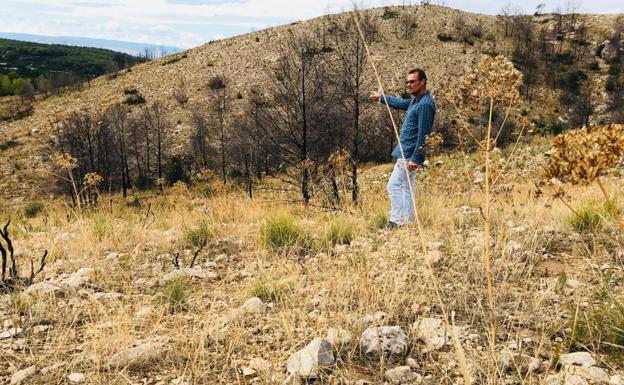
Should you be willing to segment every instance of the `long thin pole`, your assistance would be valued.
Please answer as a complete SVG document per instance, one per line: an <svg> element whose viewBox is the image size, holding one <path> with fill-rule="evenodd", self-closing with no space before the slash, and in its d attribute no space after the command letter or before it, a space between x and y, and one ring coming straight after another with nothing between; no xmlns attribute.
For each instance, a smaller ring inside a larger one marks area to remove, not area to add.
<svg viewBox="0 0 624 385"><path fill-rule="evenodd" d="M441 297L438 283L430 261L427 261L427 268L428 276L431 282L437 297L441 310L442 310L446 327L450 332L464 380L464 385L470 385L472 384L469 370L464 352L458 337L455 332L455 328L450 324L447 312ZM381 80L377 68L374 63L367 43L360 25L357 10L354 10L353 17L375 75L381 95L385 101L385 94ZM424 239L424 234L416 206L414 189L410 180L409 172L406 164L404 168L406 174L416 221L423 254L426 255L427 251L426 245ZM396 124L388 104L384 103L389 114L402 158L405 159L404 151L400 139L399 131Z"/></svg>

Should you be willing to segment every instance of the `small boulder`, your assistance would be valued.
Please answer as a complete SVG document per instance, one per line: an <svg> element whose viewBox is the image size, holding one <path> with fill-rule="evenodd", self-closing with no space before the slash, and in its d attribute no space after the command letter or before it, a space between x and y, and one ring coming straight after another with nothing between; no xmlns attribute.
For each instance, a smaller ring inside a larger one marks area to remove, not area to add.
<svg viewBox="0 0 624 385"><path fill-rule="evenodd" d="M328 369L336 362L333 354L332 345L326 340L318 337L313 340L304 348L294 353L288 358L287 365L287 371L292 375L297 375L302 378L311 379L315 379L319 377L323 371Z"/></svg>
<svg viewBox="0 0 624 385"><path fill-rule="evenodd" d="M266 374L270 372L271 368L271 363L264 359L260 358L256 357L258 358L254 358L249 361L248 366L250 368L256 372L262 374Z"/></svg>
<svg viewBox="0 0 624 385"><path fill-rule="evenodd" d="M10 385L18 385L23 383L30 377L36 373L36 366L34 365L27 368L20 370L13 374L10 381Z"/></svg>
<svg viewBox="0 0 624 385"><path fill-rule="evenodd" d="M260 298L256 297L252 297L246 301L239 307L239 311L244 313L255 314L262 314L267 311L267 307Z"/></svg>
<svg viewBox="0 0 624 385"><path fill-rule="evenodd" d="M360 350L363 355L377 357L381 353L387 357L403 357L408 353L409 343L407 336L400 326L384 326L380 327L370 327L365 330L360 339Z"/></svg>
<svg viewBox="0 0 624 385"><path fill-rule="evenodd" d="M384 375L384 379L392 384L404 384L413 382L417 381L419 376L416 373L412 372L410 366L402 366L387 370Z"/></svg>
<svg viewBox="0 0 624 385"><path fill-rule="evenodd" d="M559 358L559 363L562 365L573 365L586 367L590 367L596 365L596 360L592 357L590 353L586 352L573 352L575 353L562 354Z"/></svg>
<svg viewBox="0 0 624 385"><path fill-rule="evenodd" d="M137 367L145 365L159 358L163 355L166 346L164 342L157 341L153 342L142 342L132 347L123 350L115 354L109 359L109 367L125 367L123 366Z"/></svg>
<svg viewBox="0 0 624 385"><path fill-rule="evenodd" d="M68 377L69 382L72 383L76 384L83 383L85 379L85 375L82 373L71 373Z"/></svg>
<svg viewBox="0 0 624 385"><path fill-rule="evenodd" d="M0 340L5 339L12 338L20 336L24 329L15 327L7 330L1 333L0 334Z"/></svg>
<svg viewBox="0 0 624 385"><path fill-rule="evenodd" d="M163 276L159 283L162 284L180 278L188 277L198 279L208 279L210 280L218 278L218 276L215 272L207 270L207 271L202 270L201 267L195 267L191 268L182 268L173 270Z"/></svg>
<svg viewBox="0 0 624 385"><path fill-rule="evenodd" d="M353 334L347 330L335 328L331 328L327 330L326 340L331 343L335 350L339 352L349 347L353 341Z"/></svg>

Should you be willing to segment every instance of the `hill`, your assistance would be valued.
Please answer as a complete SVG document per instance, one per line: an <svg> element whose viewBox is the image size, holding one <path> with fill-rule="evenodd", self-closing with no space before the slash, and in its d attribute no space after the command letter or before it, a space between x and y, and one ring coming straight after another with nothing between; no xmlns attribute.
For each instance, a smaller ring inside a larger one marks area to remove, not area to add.
<svg viewBox="0 0 624 385"><path fill-rule="evenodd" d="M50 85L54 85L58 87L60 82L75 82L100 76L112 71L130 67L145 60L126 54L103 49L71 46L56 44L45 44L5 39L0 39L0 76L4 75L2 79L9 79L14 80L20 78L38 88L44 88L42 79L47 79ZM3 88L4 94L20 94L19 89L12 92ZM52 89L46 89L39 92L47 92Z"/></svg>
<svg viewBox="0 0 624 385"><path fill-rule="evenodd" d="M110 50L117 52L122 52L134 56L145 56L147 51L149 58L158 58L168 54L172 54L182 51L177 47L166 46L142 43L103 39L88 38L72 36L47 36L27 34L0 32L0 38L38 43L67 45L70 46L89 47Z"/></svg>
<svg viewBox="0 0 624 385"><path fill-rule="evenodd" d="M236 121L234 117L248 104L252 91L265 92L274 82L276 73L272 70L279 61L281 51L291 31L295 33L323 29L329 19L324 17L217 41L156 61L137 65L130 71L123 71L113 78L99 77L83 89L61 94L36 102L31 116L9 123L0 123L3 137L18 144L4 151L2 156L12 161L0 165L1 191L6 198L41 193L40 181L49 178L45 170L50 147L48 140L51 126L50 117L59 120L76 111L99 111L126 100L125 89L139 92L148 105L158 101L171 122L175 122L175 147L181 149L187 146L193 132L193 111L211 111L210 103L214 96L209 85L214 77L221 76L227 79L228 86L225 91L231 113L230 122ZM460 85L465 67L482 53L512 55L520 49L517 63L534 73L526 78L535 80L526 86L526 94L531 96L523 101L522 113L530 123L529 131L556 130L572 118L567 110L578 111L586 98L568 98L571 106L562 106L563 85L569 85L566 92L571 95L582 94L578 85L590 84L592 111L599 112L588 115L592 121L611 120L608 104L611 95L604 91L611 66L602 56L605 41L612 35L616 17L607 15L576 15L573 24L583 20L585 38L580 46L585 48L582 61L565 57L556 63L561 76L549 76L550 70L560 56L554 55L551 61L526 61L523 52L535 53L537 49L527 49L523 41L532 41L534 45L543 40L506 37L505 24L497 17L474 14L439 6L420 6L416 7L372 9L365 12L378 23L380 38L370 44L374 62L379 66L383 83L390 94L403 92L402 78L408 69L418 66L426 69L429 75L429 87L440 103L441 111L448 110L442 95ZM518 19L517 28L532 26L543 27L554 36L542 39L558 50L565 48L566 52L577 46L573 29L557 32L559 18L554 15ZM449 131L458 131L450 114L438 114L437 125ZM365 65L363 89L376 88L371 66ZM175 94L184 87L186 104L177 103ZM342 23L353 23L350 15L331 16ZM553 87L552 79L562 78ZM583 77L589 78L592 82L582 82ZM562 33L570 34L567 38L560 37ZM593 70L586 70L591 63Z"/></svg>

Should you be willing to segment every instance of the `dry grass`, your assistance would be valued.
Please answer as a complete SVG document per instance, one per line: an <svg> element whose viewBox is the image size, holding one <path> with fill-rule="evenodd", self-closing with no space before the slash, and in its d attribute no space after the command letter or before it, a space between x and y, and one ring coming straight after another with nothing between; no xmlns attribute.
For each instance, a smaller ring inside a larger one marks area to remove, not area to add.
<svg viewBox="0 0 624 385"><path fill-rule="evenodd" d="M19 207L1 207L13 217L15 245L25 264L28 255L39 255L44 247L52 250L46 276L53 277L89 266L97 270L93 283L75 292L33 298L11 295L0 296L0 320L24 328L24 334L18 339L0 340L0 377L31 365L41 368L60 362L62 367L31 377L29 384L65 383L69 372L84 372L91 384L154 383L182 378L190 383L248 384L240 371L255 356L268 360L274 368L269 377L260 377L258 384L280 383L286 376L284 368L287 357L316 336L324 336L329 327L342 327L358 337L365 328L364 316L380 311L387 313L381 323L402 325L413 345L410 355L420 364L419 373L430 376L430 384L455 384L461 377L451 345L426 354L411 325L421 317L442 317L440 306L426 278L425 258L412 228L390 232L375 228L380 207L384 207L387 165L367 169L363 175L362 206L351 213L334 214L296 206L277 206L261 196L250 202L241 191L204 198L201 185L184 193L165 191L162 196L139 195L141 206L131 207L119 195L76 220L61 201L46 202L46 214L28 218ZM605 290L611 293L602 306L621 303L622 256L612 225L580 234L568 227L569 211L561 202L535 196L528 174L538 177L542 162L511 169L500 183L514 185L512 191L493 193L491 226L498 350L514 345L518 351L549 361L557 352L583 345L601 355L614 353L578 330L574 336L570 325L579 304L590 303ZM466 328L459 336L475 383L485 383L488 376L488 312L482 266L483 234L479 211L461 209L468 203L476 207L483 197L481 189L472 183L474 168L457 156L450 156L441 168L418 175L417 200L426 242L442 242L442 259L435 267L442 303L454 316L455 325ZM266 218L277 212L288 212L314 245L294 257L264 246L261 237ZM218 279L190 279L181 287L159 282L172 268L172 255L179 251L185 262L194 250L196 234L209 235L208 244L197 264L218 274ZM381 383L385 369L398 364L363 361L354 344L343 354L328 383L360 379ZM131 367L108 368L108 361L116 353L140 341L165 341L166 348L155 360ZM272 304L266 314L241 316L223 328L219 319L254 295ZM522 384L540 384L545 374L512 371L498 375ZM600 195L599 189L570 188L575 203ZM118 292L124 296L109 300L97 299L95 292ZM611 191L618 191L622 179L606 177L604 181ZM531 148L518 151L531 160ZM624 369L610 360L613 373ZM581 283L576 289L569 288L570 279ZM584 330L592 330L596 323L583 323ZM511 241L519 243L520 249L509 248ZM339 241L351 237L349 246ZM610 337L605 330L600 338Z"/></svg>

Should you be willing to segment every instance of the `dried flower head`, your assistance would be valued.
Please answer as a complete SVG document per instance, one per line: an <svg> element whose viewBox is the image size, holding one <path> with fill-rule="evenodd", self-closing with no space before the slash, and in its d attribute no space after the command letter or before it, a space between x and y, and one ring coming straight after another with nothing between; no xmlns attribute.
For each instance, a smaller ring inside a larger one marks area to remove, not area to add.
<svg viewBox="0 0 624 385"><path fill-rule="evenodd" d="M604 126L592 126L570 131L559 135L553 139L554 153L544 175L548 178L556 178L564 182L570 182L576 184L589 184L608 170L618 165L624 155L624 125L614 125Z"/></svg>
<svg viewBox="0 0 624 385"><path fill-rule="evenodd" d="M83 184L87 187L95 187L104 180L103 179L99 174L98 174L94 172L92 172L86 174L83 179Z"/></svg>
<svg viewBox="0 0 624 385"><path fill-rule="evenodd" d="M425 147L426 147L428 151L434 152L444 143L444 139L440 133L434 133L432 134L427 136L425 140Z"/></svg>
<svg viewBox="0 0 624 385"><path fill-rule="evenodd" d="M57 153L50 156L51 162L61 169L69 171L78 167L78 161L69 154L67 153L62 154Z"/></svg>
<svg viewBox="0 0 624 385"><path fill-rule="evenodd" d="M328 163L338 170L345 170L350 163L351 159L351 153L344 149L340 149L333 152L328 159Z"/></svg>
<svg viewBox="0 0 624 385"><path fill-rule="evenodd" d="M170 191L174 194L185 194L189 192L188 187L186 183L180 180L174 183Z"/></svg>
<svg viewBox="0 0 624 385"><path fill-rule="evenodd" d="M503 55L499 55L493 58L487 55L482 55L477 64L470 67L465 75L462 90L462 99L465 104L480 108L483 104L485 100L492 100L498 103L510 104L519 98L519 87L522 83L522 73L516 69L511 61Z"/></svg>

